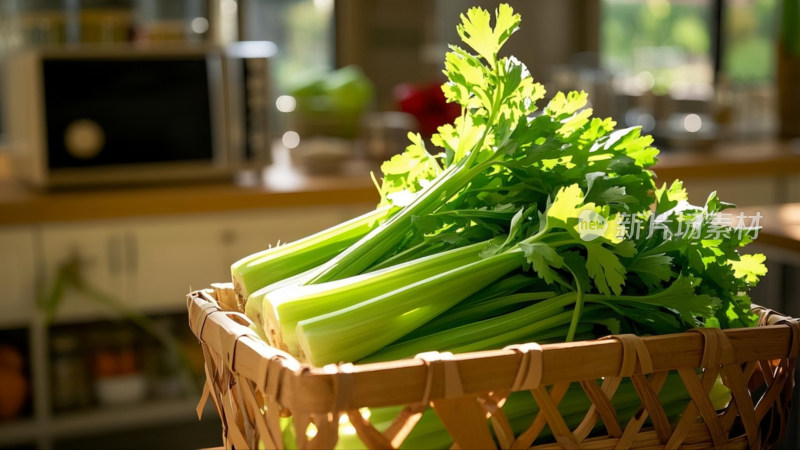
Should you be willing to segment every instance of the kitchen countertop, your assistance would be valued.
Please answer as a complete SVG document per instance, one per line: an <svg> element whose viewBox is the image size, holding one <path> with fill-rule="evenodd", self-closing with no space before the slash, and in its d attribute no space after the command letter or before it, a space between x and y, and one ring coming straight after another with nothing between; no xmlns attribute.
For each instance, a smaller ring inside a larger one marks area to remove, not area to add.
<svg viewBox="0 0 800 450"><path fill-rule="evenodd" d="M761 140L758 141L721 142L704 151L677 151L662 152L660 159L656 166L655 171L661 181L677 179L759 177L782 176L800 174L800 140L789 141Z"/></svg>
<svg viewBox="0 0 800 450"><path fill-rule="evenodd" d="M83 220L155 215L167 215L239 210L260 208L360 203L377 203L378 196L369 174L375 165L362 161L356 161L346 167L343 174L331 175L308 175L292 166L287 153L275 152L276 162L262 173L247 173L237 177L236 182L200 182L188 184L90 190L64 190L51 192L31 190L11 181L7 169L0 163L0 225ZM767 177L800 174L800 145L769 141L718 144L704 152L664 152L655 168L660 183L674 179L708 178Z"/></svg>
<svg viewBox="0 0 800 450"><path fill-rule="evenodd" d="M749 219L760 215L759 224L762 228L754 242L760 245L766 245L800 255L800 203L785 203L787 204L757 206L737 209L732 211L732 214L742 213Z"/></svg>
<svg viewBox="0 0 800 450"><path fill-rule="evenodd" d="M279 151L275 156L275 163L261 172L249 171L237 175L233 181L204 181L134 187L95 189L88 188L50 191L32 189L11 180L7 170L0 163L0 225L120 218L125 217L204 213L268 208L367 203L378 203L379 197L369 174L369 163L357 162L345 167L343 173L333 175L307 174L291 165L286 154Z"/></svg>

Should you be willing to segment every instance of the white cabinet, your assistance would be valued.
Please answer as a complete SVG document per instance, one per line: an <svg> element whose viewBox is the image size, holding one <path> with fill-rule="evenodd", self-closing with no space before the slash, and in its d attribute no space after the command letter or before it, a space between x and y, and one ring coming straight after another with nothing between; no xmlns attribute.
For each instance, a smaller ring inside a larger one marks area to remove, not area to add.
<svg viewBox="0 0 800 450"><path fill-rule="evenodd" d="M175 312L185 310L185 295L192 290L208 287L210 283L230 281L230 265L238 259L276 244L292 241L314 233L368 211L372 205L348 205L265 209L256 211L174 217L139 218L122 221L106 221L46 225L41 228L42 255L45 285L49 290L57 279L58 271L67 263L78 263L81 275L87 286L128 308L145 312ZM107 316L111 310L97 299L68 289L58 310L57 319L70 321Z"/></svg>
<svg viewBox="0 0 800 450"><path fill-rule="evenodd" d="M0 316L0 325L11 327L25 324L31 317L35 308L36 290L35 234L33 230L21 228L5 228L0 230L0 308L2 312Z"/></svg>
<svg viewBox="0 0 800 450"><path fill-rule="evenodd" d="M71 271L89 288L113 298L123 298L127 288L129 280L127 275L129 263L126 254L126 245L124 229L119 222L102 222L98 223L75 223L48 225L41 227L41 258L44 271L43 283L39 286L44 294L53 289L66 265L73 264L77 266L77 271ZM73 320L79 318L94 318L111 314L111 309L103 305L94 298L68 286L57 308L56 320Z"/></svg>
<svg viewBox="0 0 800 450"><path fill-rule="evenodd" d="M230 265L224 258L226 242L223 231L226 221L222 219L212 218L180 219L178 220L161 220L132 224L126 232L129 280L125 301L131 307L149 312L166 311L176 311L185 308L185 295L192 290L206 287L212 282L229 279Z"/></svg>

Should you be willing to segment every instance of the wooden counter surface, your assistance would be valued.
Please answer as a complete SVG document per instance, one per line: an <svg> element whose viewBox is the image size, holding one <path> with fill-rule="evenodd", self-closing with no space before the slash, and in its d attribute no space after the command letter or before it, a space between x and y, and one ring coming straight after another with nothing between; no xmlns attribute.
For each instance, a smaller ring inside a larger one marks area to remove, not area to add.
<svg viewBox="0 0 800 450"><path fill-rule="evenodd" d="M357 164L347 169L347 175L308 176L294 169L285 160L266 170L262 176L254 175L237 183L206 183L94 190L88 189L48 192L31 190L3 178L0 169L0 225L118 218L123 217L204 213L278 207L365 203L377 203L379 197L368 173L371 168L366 164ZM673 179L706 178L767 177L800 174L800 146L770 141L718 145L706 152L663 152L655 170L661 183Z"/></svg>
<svg viewBox="0 0 800 450"><path fill-rule="evenodd" d="M35 192L10 183L0 186L0 224L5 225L29 223L118 218L123 217L204 213L265 208L364 203L378 203L377 191L368 177L319 177L304 179L300 183L282 188L269 185L223 183L200 183L152 187L117 189L63 191L53 192Z"/></svg>
<svg viewBox="0 0 800 450"><path fill-rule="evenodd" d="M748 141L719 143L704 151L678 151L662 152L655 169L660 181L669 181L675 179L762 177L800 175L800 141L784 142L770 140L766 141Z"/></svg>
<svg viewBox="0 0 800 450"><path fill-rule="evenodd" d="M786 204L759 206L735 209L732 214L744 213L745 217L751 218L760 215L759 224L762 227L754 243L771 246L789 252L800 255L800 203L788 203Z"/></svg>

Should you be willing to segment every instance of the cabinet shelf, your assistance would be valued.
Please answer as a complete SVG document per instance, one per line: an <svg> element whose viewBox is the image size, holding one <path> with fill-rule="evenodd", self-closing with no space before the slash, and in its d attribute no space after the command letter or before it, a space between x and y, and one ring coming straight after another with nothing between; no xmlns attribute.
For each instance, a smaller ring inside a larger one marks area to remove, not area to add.
<svg viewBox="0 0 800 450"><path fill-rule="evenodd" d="M36 421L31 418L25 418L4 422L0 422L0 447L6 447L34 442L40 433Z"/></svg>
<svg viewBox="0 0 800 450"><path fill-rule="evenodd" d="M111 407L99 407L84 411L66 413L55 416L52 421L49 433L53 439L60 439L93 434L98 434L151 425L160 425L170 422L186 421L196 417L197 399L175 399L173 400L159 400L130 405L122 405Z"/></svg>

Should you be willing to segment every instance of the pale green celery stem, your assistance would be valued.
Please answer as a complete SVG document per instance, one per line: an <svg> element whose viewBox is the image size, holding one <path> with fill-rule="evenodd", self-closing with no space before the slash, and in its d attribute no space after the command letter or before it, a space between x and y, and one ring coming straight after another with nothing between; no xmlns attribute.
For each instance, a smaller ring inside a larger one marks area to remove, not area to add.
<svg viewBox="0 0 800 450"><path fill-rule="evenodd" d="M459 309L463 304L463 302L451 309L414 331L415 337L419 337L471 323L491 318L503 314L509 313L514 311L509 311L501 313L496 312L503 307L547 299L555 296L555 293L551 291L543 292L526 292L514 294L488 299L482 302L472 304L465 308Z"/></svg>
<svg viewBox="0 0 800 450"><path fill-rule="evenodd" d="M573 312L573 316L570 325L568 333L566 337L566 341L569 342L574 339L578 324L582 315L585 298L584 291L579 279L575 274L572 269L567 266L567 268L572 275L575 282L577 291L575 305Z"/></svg>
<svg viewBox="0 0 800 450"><path fill-rule="evenodd" d="M483 304L491 303L501 297L511 295L516 292L520 292L538 282L538 278L534 278L526 275L518 274L510 277L499 280L484 288L460 302L452 308L400 339L397 343L402 342L431 334L445 329L466 324L468 322L460 323L453 323L447 318L454 314L460 314L463 310L475 308ZM476 320L482 320L490 317L484 317Z"/></svg>
<svg viewBox="0 0 800 450"><path fill-rule="evenodd" d="M395 265L443 251L445 246L443 243L438 243L433 245L429 242L424 241L384 260L370 268L370 271L378 270Z"/></svg>
<svg viewBox="0 0 800 450"><path fill-rule="evenodd" d="M451 166L434 179L432 183L424 188L410 204L399 211L391 218L387 220L335 257L321 266L306 284L314 284L348 277L361 273L368 269L371 265L396 247L405 236L407 231L412 225L413 216L424 215L434 211L451 197L472 178L472 172L465 167L468 161L462 159L462 163Z"/></svg>
<svg viewBox="0 0 800 450"><path fill-rule="evenodd" d="M245 306L245 315L261 329L259 333L271 346L280 347L279 343L269 332L269 327L268 314L264 314L264 296L268 293L286 286L298 284L308 276L313 268L304 272L279 280L252 293L247 299Z"/></svg>
<svg viewBox="0 0 800 450"><path fill-rule="evenodd" d="M369 232L392 213L393 209L388 207L375 210L312 235L298 240L246 256L231 265L231 274L237 294L241 299L247 299L250 294L277 281L305 271L327 261Z"/></svg>
<svg viewBox="0 0 800 450"><path fill-rule="evenodd" d="M509 252L493 256L421 281L347 308L300 322L297 329L297 338L301 348L301 354L314 365L355 361L378 350L418 327L493 281L521 265L523 259L521 252Z"/></svg>
<svg viewBox="0 0 800 450"><path fill-rule="evenodd" d="M481 341L519 329L526 328L528 334L545 329L552 324L544 321L552 320L553 315L563 314L564 308L572 303L575 297L574 293L566 293L540 302L508 314L453 328L393 345L381 351L380 359L402 358L429 350L454 349L475 342ZM537 328L539 323L548 323L544 328Z"/></svg>
<svg viewBox="0 0 800 450"><path fill-rule="evenodd" d="M407 285L479 260L481 251L490 241L486 241L428 256L379 270L335 281L311 285L292 284L279 289L266 292L262 298L264 314L267 321L265 330L280 347L292 354L298 354L298 349L295 333L298 322L348 307Z"/></svg>
<svg viewBox="0 0 800 450"><path fill-rule="evenodd" d="M497 348L516 343L521 343L526 340L526 336L534 335L538 333L542 333L569 324L573 316L573 311L565 311L565 312L541 319L520 328L511 328L508 332L494 336L479 342L472 344L468 344L453 349L454 352L463 352L476 351L486 349ZM575 330L577 332L577 325Z"/></svg>

